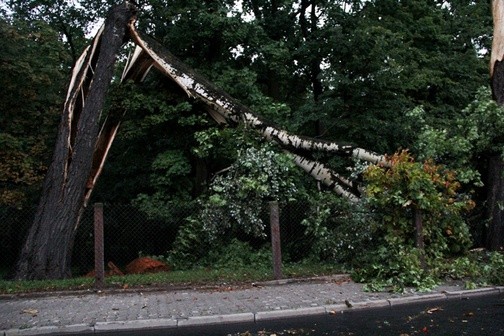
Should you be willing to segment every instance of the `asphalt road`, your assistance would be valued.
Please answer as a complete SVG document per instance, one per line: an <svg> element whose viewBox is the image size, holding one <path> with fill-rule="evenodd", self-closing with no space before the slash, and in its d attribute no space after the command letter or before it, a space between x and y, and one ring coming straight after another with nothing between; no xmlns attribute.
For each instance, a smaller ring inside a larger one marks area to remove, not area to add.
<svg viewBox="0 0 504 336"><path fill-rule="evenodd" d="M313 336L326 335L350 335L354 336L363 335L392 335L401 336L424 335L464 335L491 336L504 335L504 294L497 294L472 296L463 299L454 298L425 302L404 304L383 308L373 308L350 310L330 314L266 321L259 323L232 324L222 325L207 325L198 327L176 328L171 329L105 333L99 335L144 336L175 336L179 335L190 336L218 335L231 336L309 335Z"/></svg>

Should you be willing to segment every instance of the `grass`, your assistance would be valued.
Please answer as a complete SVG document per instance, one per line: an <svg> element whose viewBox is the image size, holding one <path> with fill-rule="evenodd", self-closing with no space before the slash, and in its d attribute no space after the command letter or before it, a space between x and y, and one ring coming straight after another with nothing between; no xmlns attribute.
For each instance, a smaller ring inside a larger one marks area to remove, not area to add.
<svg viewBox="0 0 504 336"><path fill-rule="evenodd" d="M271 267L263 267L224 269L214 269L200 268L188 270L138 275L112 276L106 278L106 288L117 288L121 289L130 288L136 288L178 286L207 286L227 284L232 285L265 281L274 279ZM82 290L93 290L94 278L79 277L70 279L54 280L20 281L0 280L0 294L14 294L40 292ZM282 271L285 278L294 278L309 277L341 273L334 265L301 263L284 265Z"/></svg>
<svg viewBox="0 0 504 336"><path fill-rule="evenodd" d="M189 270L178 270L170 272L139 275L111 276L106 278L106 289L112 289L167 287L174 286L193 287L216 286L236 286L275 279L269 263L261 263L246 267L239 267L240 263L236 263L230 267L212 268L214 269L200 267ZM452 279L464 281L467 289L483 286L490 284L497 285L504 285L504 254L499 252L472 252L467 255L445 261L435 272L440 281ZM1 280L4 270L0 270L0 294L15 294L41 292L81 290L93 290L94 282L93 278L78 277L69 279L59 280L17 281ZM302 278L325 275L343 273L341 269L334 265L326 264L302 262L285 264L282 269L284 278Z"/></svg>

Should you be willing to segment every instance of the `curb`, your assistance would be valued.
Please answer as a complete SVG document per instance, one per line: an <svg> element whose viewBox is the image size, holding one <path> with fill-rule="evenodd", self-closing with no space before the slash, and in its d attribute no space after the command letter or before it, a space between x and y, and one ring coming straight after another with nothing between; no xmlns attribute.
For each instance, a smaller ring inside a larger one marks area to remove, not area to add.
<svg viewBox="0 0 504 336"><path fill-rule="evenodd" d="M264 281L253 283L252 284L253 287L270 286L277 286L297 283L318 282L341 281L350 280L350 274L339 274L327 276L323 276L303 278L291 278L275 280L268 281Z"/></svg>
<svg viewBox="0 0 504 336"><path fill-rule="evenodd" d="M94 325L79 324L64 326L49 326L21 329L0 330L0 336L63 335L67 334L94 333L120 331L126 331L180 328L196 326L241 323L258 323L262 321L320 315L334 315L345 311L389 307L413 303L454 299L466 300L476 296L504 294L504 286L470 290L448 291L441 293L414 295L406 297L353 302L346 299L345 303L312 307L244 313L220 315L199 316L173 319L151 319L127 321L98 322Z"/></svg>
<svg viewBox="0 0 504 336"><path fill-rule="evenodd" d="M271 311L259 312L255 313L255 322L261 321L277 319L291 318L304 316L321 315L326 314L326 309L322 305L318 307L314 307L294 309L276 310Z"/></svg>
<svg viewBox="0 0 504 336"><path fill-rule="evenodd" d="M59 326L47 326L31 328L23 329L18 329L0 330L0 335L5 336L16 336L20 335L24 336L58 334L56 335L65 334L93 333L94 333L95 329L94 327L89 325L83 324L77 324L79 325Z"/></svg>
<svg viewBox="0 0 504 336"><path fill-rule="evenodd" d="M148 319L144 320L126 321L104 322L97 322L93 328L93 332L118 331L123 331L139 329L155 329L175 327L177 326L177 321L170 319Z"/></svg>
<svg viewBox="0 0 504 336"><path fill-rule="evenodd" d="M496 293L494 294L501 293L503 292L500 290L504 288L504 287L490 287L488 288L482 288L470 290L450 291L446 291L445 293L447 297L453 297L466 298L471 296L475 296L489 294Z"/></svg>
<svg viewBox="0 0 504 336"><path fill-rule="evenodd" d="M190 317L186 319L179 319L175 322L177 327L195 326L206 325L210 325L226 323L239 323L254 322L255 317L255 313L237 313L239 314L217 315Z"/></svg>
<svg viewBox="0 0 504 336"><path fill-rule="evenodd" d="M448 297L444 294L440 293L441 294L430 294L414 296L409 297L397 298L388 299L387 301L389 302L390 306L394 306L407 303L419 302L437 300L445 299Z"/></svg>

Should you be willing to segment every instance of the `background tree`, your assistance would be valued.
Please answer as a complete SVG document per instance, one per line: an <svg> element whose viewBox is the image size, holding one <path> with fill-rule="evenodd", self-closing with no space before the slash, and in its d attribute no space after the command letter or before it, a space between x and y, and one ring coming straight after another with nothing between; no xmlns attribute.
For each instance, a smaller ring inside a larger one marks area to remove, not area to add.
<svg viewBox="0 0 504 336"><path fill-rule="evenodd" d="M441 2L376 0L363 3L362 9L352 14L341 27L342 34L333 36L329 43L334 47L328 59L329 65L325 76L328 86L335 88L323 96L324 103L332 108L329 119L336 121L327 134L329 138L350 140L381 153L393 153L398 147L408 148L412 140L412 132L407 129L408 123L405 117L408 110L420 104L426 109L428 118L435 123L449 126L450 120L470 102L471 96L467 96L467 92L475 92L477 88L486 83L487 65L479 52L489 47L488 40L484 38L491 29L488 4L484 2L458 1ZM338 23L331 23L336 28Z"/></svg>
<svg viewBox="0 0 504 336"><path fill-rule="evenodd" d="M59 40L57 33L42 21L33 21L28 25L24 21L0 19L0 37L4 44L0 52L0 84L2 88L2 94L0 98L0 165L0 204L19 207L32 205L35 200L34 195L39 191L40 185L49 163L49 158L54 142L54 128L60 115L61 94L66 81L65 67L68 61L66 50Z"/></svg>
<svg viewBox="0 0 504 336"><path fill-rule="evenodd" d="M71 64L74 64L84 48L87 42L85 35L90 33L93 26L91 24L95 18L94 12L79 6L77 2L65 0L7 0L6 3L12 13L12 17L17 20L24 21L28 23L40 21L46 22L58 35L61 42L66 46L65 50L69 53L72 61Z"/></svg>

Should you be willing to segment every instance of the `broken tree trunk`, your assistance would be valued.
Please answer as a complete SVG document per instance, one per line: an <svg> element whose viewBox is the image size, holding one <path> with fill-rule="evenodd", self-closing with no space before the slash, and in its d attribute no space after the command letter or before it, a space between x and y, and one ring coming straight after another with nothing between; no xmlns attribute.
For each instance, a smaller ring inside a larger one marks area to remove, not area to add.
<svg viewBox="0 0 504 336"><path fill-rule="evenodd" d="M84 208L87 183L92 175L92 165L99 128L100 115L113 74L116 56L126 37L127 25L134 15L134 7L126 3L113 7L103 26L95 37L91 46L87 48L75 65L69 87L52 162L46 175L42 194L34 221L25 240L16 268L15 279L52 279L70 277L70 262L74 239L79 220Z"/></svg>
<svg viewBox="0 0 504 336"><path fill-rule="evenodd" d="M306 172L338 194L354 202L358 201L357 195L360 193L355 185L350 181L342 177L338 174L325 167L322 163L310 160L297 154L293 154L295 164ZM154 60L141 48L136 48L125 69L123 78L134 78L140 81L144 79L154 64ZM218 112L215 108L209 106L207 110L217 123L228 123L227 114ZM249 110L238 103L233 101L236 105L238 109ZM191 72L193 76L197 76L192 70L188 70L184 65L185 72ZM324 141L319 143L318 147L323 148ZM176 59L171 54L169 59ZM227 96L227 99L231 100L233 99ZM201 86L202 80L198 82ZM344 154L350 155L348 152ZM310 142L310 139L305 140ZM177 60L175 62L181 62Z"/></svg>
<svg viewBox="0 0 504 336"><path fill-rule="evenodd" d="M137 31L132 21L130 25L130 35L138 47L130 61L126 72L139 67L145 70L145 76L151 67L147 60L146 54L153 60L152 65L170 78L191 97L202 102L211 116L219 123L236 124L241 123L260 132L263 137L280 145L284 150L293 154L295 163L331 189L352 201L358 200L358 192L356 187L350 182L329 169L319 162L309 160L304 154L310 154L315 151L329 152L339 156L347 156L377 164L389 165L385 157L366 150L348 145L341 145L334 142L315 139L292 134L268 123L245 106L235 100L226 93L214 87L215 86L179 60L160 44L152 38Z"/></svg>
<svg viewBox="0 0 504 336"><path fill-rule="evenodd" d="M376 164L387 164L385 157L366 150L348 145L343 145L333 142L315 139L292 134L268 123L245 106L235 100L223 91L216 88L208 81L180 61L158 42L146 35L136 30L133 21L130 25L131 37L138 46L154 60L154 66L173 80L191 97L202 101L215 113L211 116L218 115L216 119L230 123L242 123L254 129L259 130L264 137L277 143L285 149L291 151L320 151L332 153L342 156L350 156ZM134 67L135 59L129 66Z"/></svg>
<svg viewBox="0 0 504 336"><path fill-rule="evenodd" d="M496 153L488 158L487 201L487 216L489 220L486 241L486 247L491 250L504 250L504 159L501 153ZM499 105L504 105L504 6L504 1L500 0L493 0L492 6L494 27L494 34L492 44L492 48L490 66L490 73L492 92L494 98Z"/></svg>

